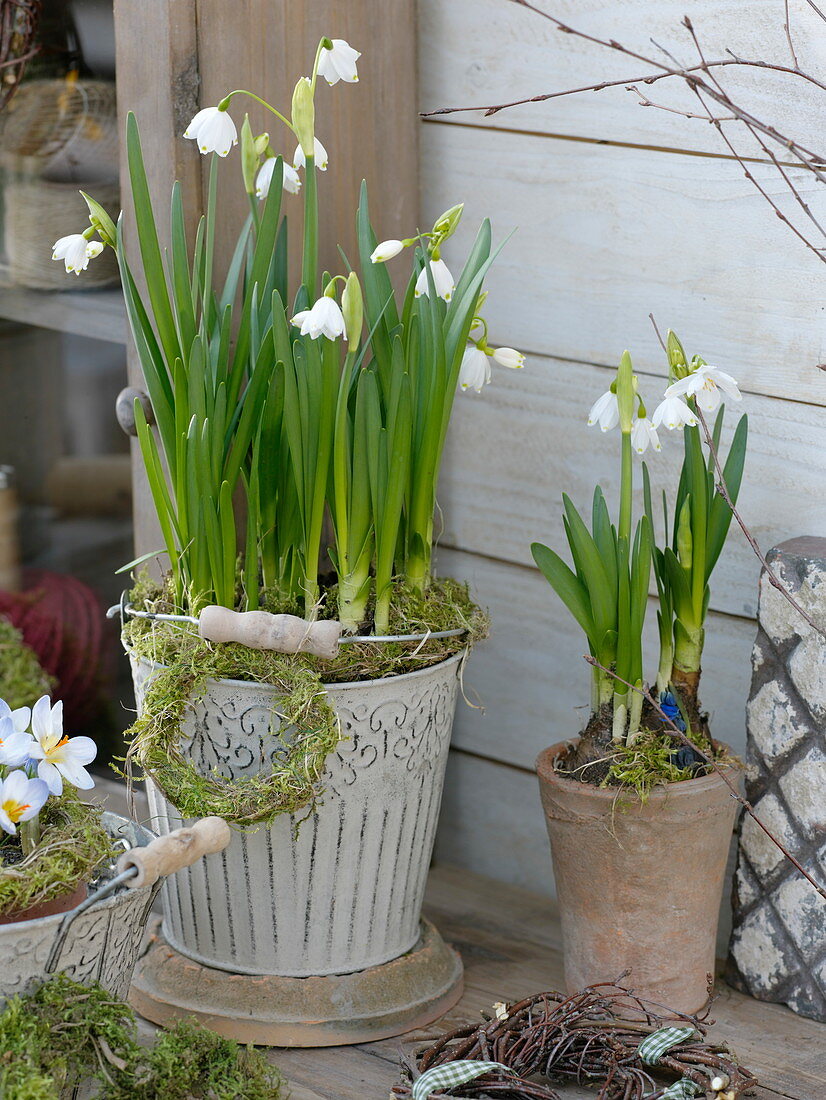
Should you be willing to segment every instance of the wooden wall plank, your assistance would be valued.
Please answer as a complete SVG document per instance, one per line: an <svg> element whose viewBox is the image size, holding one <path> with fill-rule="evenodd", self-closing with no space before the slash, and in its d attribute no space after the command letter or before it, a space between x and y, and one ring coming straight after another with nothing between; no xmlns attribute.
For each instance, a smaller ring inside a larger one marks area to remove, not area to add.
<svg viewBox="0 0 826 1100"><path fill-rule="evenodd" d="M418 210L418 140L415 0L351 0L346 5L329 0L307 4L305 0L248 0L243 4L227 4L225 0L198 0L199 51L202 82L201 105L215 103L230 90L242 86L265 97L289 117L292 91L300 75L309 73L320 36L343 38L361 52L358 83L329 86L320 79L316 100L316 130L329 154L329 168L319 179L320 229L324 262L333 272L343 270L337 247L339 243L351 257L355 252L355 217L361 180L366 179L370 188L371 211L380 238L404 236L415 230ZM224 223L222 248L227 253L249 207L241 182L239 157L222 172ZM296 140L273 116L243 97L236 98L230 111L239 127L247 110L256 132L269 131L273 146L291 160ZM298 241L303 208L300 196L285 195L285 209L295 222L294 237Z"/></svg>
<svg viewBox="0 0 826 1100"><path fill-rule="evenodd" d="M612 508L619 496L619 434L586 427L588 407L609 385L613 373L604 368L532 355L521 372L494 367L493 383L480 394L458 394L438 494L445 525L442 544L513 562L531 564L530 543L536 539L559 549L565 547L560 496L565 490L581 509L589 510L594 484L601 483ZM826 534L826 500L821 489L826 477L826 450L823 445L824 411L819 407L747 394L741 403L729 405L726 422L728 436L741 412L750 416L750 443L739 509L764 549L799 533ZM712 608L729 614L755 616L759 564L735 522L712 580ZM654 486L675 486L683 451L681 434L662 431L662 451L646 455ZM662 392L662 379L640 374L640 390L650 408ZM501 317L501 310L492 293L493 314ZM635 458L637 485L641 485L640 462Z"/></svg>
<svg viewBox="0 0 826 1100"><path fill-rule="evenodd" d="M575 737L587 718L589 673L582 654L587 650L581 632L538 570L493 561L463 552L439 550L438 572L468 581L476 600L491 612L491 637L479 646L467 663L463 680L467 699L484 707L483 711L459 702L454 729L454 743L457 747L513 766L531 769L539 752L553 742ZM745 747L745 707L750 681L750 655L757 627L751 620L711 613L708 622L701 697L711 715L712 732L742 754ZM658 655L654 603L650 607L645 638L647 670L653 679Z"/></svg>
<svg viewBox="0 0 826 1100"><path fill-rule="evenodd" d="M482 217L491 215L499 241L516 228L488 278L488 315L493 339L524 351L613 365L625 347L631 348L638 369L663 374L663 359L647 317L652 310L661 326L675 328L689 348L730 369L748 391L820 404L826 403L826 374L816 366L826 358L823 321L822 267L772 214L735 164L723 161L437 125L423 126L422 184L425 225L452 203L464 200L467 208L455 240L444 249L444 259L459 263ZM826 204L826 190L818 196L806 180L800 186L819 210ZM758 167L773 195L781 190L767 168Z"/></svg>
<svg viewBox="0 0 826 1100"><path fill-rule="evenodd" d="M708 123L637 105L637 97L625 90L628 79L654 70L611 51L559 32L540 16L502 0L420 0L420 36L428 47L420 53L422 109L497 103L613 80L624 81L618 88L524 105L487 118L480 112L444 116L470 125L517 129L726 154L725 145ZM687 9L685 0L649 0L642 9L638 0L554 0L538 6L575 27L604 38L613 38L647 56L657 55L650 38L670 49L685 64L697 55L682 22ZM708 58L724 57L727 46L740 56L788 63L790 56L783 26L783 3L739 0L691 0L690 13ZM822 92L793 78L767 71L726 68L719 78L755 114L817 149L822 149ZM792 25L800 64L821 76L826 68L826 28L805 0L791 0ZM643 88L649 99L696 113L700 106L682 81L665 81ZM757 146L743 146L762 156Z"/></svg>

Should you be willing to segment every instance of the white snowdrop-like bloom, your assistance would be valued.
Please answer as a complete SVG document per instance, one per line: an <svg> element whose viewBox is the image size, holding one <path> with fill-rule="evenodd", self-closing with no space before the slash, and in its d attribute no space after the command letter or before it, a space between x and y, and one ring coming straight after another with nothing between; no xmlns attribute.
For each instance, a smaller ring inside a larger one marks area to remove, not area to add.
<svg viewBox="0 0 826 1100"><path fill-rule="evenodd" d="M463 392L472 389L479 394L485 384L489 384L491 380L491 372L490 357L474 344L470 343L466 347L460 367L458 382L459 389Z"/></svg>
<svg viewBox="0 0 826 1100"><path fill-rule="evenodd" d="M30 759L33 740L30 734L24 730L17 730L11 715L0 718L0 765L7 767L19 767L23 765Z"/></svg>
<svg viewBox="0 0 826 1100"><path fill-rule="evenodd" d="M617 426L619 422L619 412L617 395L610 390L600 396L593 405L589 413L587 423L590 427L598 423L602 431L607 431Z"/></svg>
<svg viewBox="0 0 826 1100"><path fill-rule="evenodd" d="M696 425L697 420L694 414L686 403L680 396L665 396L665 398L655 410L651 418L652 424L655 429L663 426L670 430L682 427L685 425L692 426Z"/></svg>
<svg viewBox="0 0 826 1100"><path fill-rule="evenodd" d="M398 255L403 250L404 246L402 240L390 239L378 244L371 254L370 258L372 263L384 263Z"/></svg>
<svg viewBox="0 0 826 1100"><path fill-rule="evenodd" d="M525 356L517 350L506 347L493 349L492 357L495 362L502 366L513 369L520 369L524 367L525 361Z"/></svg>
<svg viewBox="0 0 826 1100"><path fill-rule="evenodd" d="M436 292L438 296L449 302L455 289L455 282L451 273L444 261L440 259L429 261L429 266L431 271ZM423 267L417 279L414 292L415 297L423 296L429 296L429 283L427 275L427 267Z"/></svg>
<svg viewBox="0 0 826 1100"><path fill-rule="evenodd" d="M75 787L86 790L94 787L94 780L83 766L93 761L97 753L97 746L92 739L84 736L71 738L63 734L63 704L60 700L52 707L48 696L43 695L35 704L32 710L32 731L34 738L30 751L32 759L38 761L38 776L45 783L52 794L58 795L62 794L64 778Z"/></svg>
<svg viewBox="0 0 826 1100"><path fill-rule="evenodd" d="M40 779L29 778L23 770L17 770L10 773L0 784L0 828L11 835L15 834L17 824L30 820L39 812L49 796L48 785Z"/></svg>
<svg viewBox="0 0 826 1100"><path fill-rule="evenodd" d="M314 162L316 167L321 171L326 171L328 166L328 155L326 149L318 138L314 136ZM300 143L296 148L293 159L293 168L298 169L305 167L306 163L306 159Z"/></svg>
<svg viewBox="0 0 826 1100"><path fill-rule="evenodd" d="M693 397L703 412L712 413L719 407L723 395L737 401L742 399L737 382L731 375L711 365L702 365L690 374L669 386L664 393L666 397L680 396Z"/></svg>
<svg viewBox="0 0 826 1100"><path fill-rule="evenodd" d="M331 87L340 80L347 82L358 82L358 76L356 63L361 54L342 39L332 39L332 49L322 48L318 65L318 74L324 78Z"/></svg>
<svg viewBox="0 0 826 1100"><path fill-rule="evenodd" d="M258 170L255 183L257 198L262 199L267 197L271 184L276 162L275 158L269 156ZM283 171L282 186L284 190L292 194L298 194L301 188L302 183L297 171L289 164L283 161Z"/></svg>
<svg viewBox="0 0 826 1100"><path fill-rule="evenodd" d="M346 328L344 319L341 309L335 299L324 295L315 302L310 310L300 311L291 320L292 324L299 326L302 335L309 335L312 339L316 339L323 335L332 340L340 336L346 338Z"/></svg>
<svg viewBox="0 0 826 1100"><path fill-rule="evenodd" d="M184 138L195 140L201 153L206 154L213 152L224 158L237 143L237 133L235 125L228 112L216 106L201 109L194 117L183 134Z"/></svg>
<svg viewBox="0 0 826 1100"><path fill-rule="evenodd" d="M661 451L661 445L657 431L650 419L646 417L636 417L631 427L631 444L638 454L644 454L650 445L656 451Z"/></svg>
<svg viewBox="0 0 826 1100"><path fill-rule="evenodd" d="M88 267L89 261L99 255L103 251L104 245L99 241L89 241L81 234L71 234L57 240L53 246L52 259L56 261L64 260L66 272L78 275Z"/></svg>

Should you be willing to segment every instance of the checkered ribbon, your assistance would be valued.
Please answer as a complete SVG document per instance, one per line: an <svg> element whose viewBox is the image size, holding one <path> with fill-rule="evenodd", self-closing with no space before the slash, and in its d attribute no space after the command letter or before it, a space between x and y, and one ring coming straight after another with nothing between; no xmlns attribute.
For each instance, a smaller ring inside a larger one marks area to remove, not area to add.
<svg viewBox="0 0 826 1100"><path fill-rule="evenodd" d="M412 1100L427 1100L432 1094L444 1091L469 1082L493 1070L497 1070L513 1075L514 1071L508 1067L496 1062L484 1062L465 1060L457 1060L433 1068L425 1072L415 1081L412 1091Z"/></svg>
<svg viewBox="0 0 826 1100"><path fill-rule="evenodd" d="M645 1064L653 1066L657 1064L663 1054L673 1047L692 1038L696 1030L691 1027L678 1028L674 1027L665 1027L654 1032L643 1040L638 1049L639 1056ZM688 1078L682 1078L663 1091L660 1100L691 1100L702 1090L694 1081Z"/></svg>
<svg viewBox="0 0 826 1100"><path fill-rule="evenodd" d="M638 1053L641 1059L645 1064L653 1066L657 1064L663 1054L676 1045L692 1038L695 1033L694 1027L664 1027L647 1036L639 1046Z"/></svg>

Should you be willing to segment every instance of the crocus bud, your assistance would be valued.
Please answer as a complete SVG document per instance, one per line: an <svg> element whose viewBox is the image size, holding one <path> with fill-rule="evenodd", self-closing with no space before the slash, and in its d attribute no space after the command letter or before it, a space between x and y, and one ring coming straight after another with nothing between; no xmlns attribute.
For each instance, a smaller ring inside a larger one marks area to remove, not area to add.
<svg viewBox="0 0 826 1100"><path fill-rule="evenodd" d="M256 191L256 175L258 168L259 159L255 146L255 141L248 115L245 115L241 130L241 151L242 173L245 188L248 194L253 195Z"/></svg>
<svg viewBox="0 0 826 1100"><path fill-rule="evenodd" d="M363 321L363 297L359 281L355 272L351 272L347 278L341 299L342 312L344 319L349 347L357 347L361 336Z"/></svg>
<svg viewBox="0 0 826 1100"><path fill-rule="evenodd" d="M104 243L115 249L117 244L117 231L114 223L108 214L99 203L84 192L79 192L84 199L89 210L91 225Z"/></svg>
<svg viewBox="0 0 826 1100"><path fill-rule="evenodd" d="M458 204L445 211L436 221L433 228L433 232L438 242L442 242L451 236L454 232L458 225L462 215L464 204Z"/></svg>
<svg viewBox="0 0 826 1100"><path fill-rule="evenodd" d="M312 157L314 153L314 104L312 87L309 78L301 76L295 87L292 100L292 124L305 157Z"/></svg>
<svg viewBox="0 0 826 1100"><path fill-rule="evenodd" d="M380 243L372 252L370 258L372 263L383 263L391 259L400 253L405 246L402 240L390 239Z"/></svg>

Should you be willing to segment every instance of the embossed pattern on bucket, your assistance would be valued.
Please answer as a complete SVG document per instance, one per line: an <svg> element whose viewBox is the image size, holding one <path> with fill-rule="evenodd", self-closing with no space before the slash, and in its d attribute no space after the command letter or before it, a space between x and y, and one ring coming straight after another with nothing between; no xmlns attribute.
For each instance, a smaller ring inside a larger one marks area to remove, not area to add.
<svg viewBox="0 0 826 1100"><path fill-rule="evenodd" d="M435 836L457 694L460 654L438 665L401 676L361 683L331 685L327 689L341 722L342 740L326 762L323 803L293 832L302 815L278 817L272 826L235 832L228 848L169 879L164 886L164 935L174 949L205 965L244 974L274 974L293 977L353 972L384 963L409 951L417 943L425 882ZM216 769L232 778L253 774L266 764L274 688L236 681L213 681L184 724L184 744L203 773ZM183 820L152 783L148 783L152 826L162 834L180 826ZM151 665L133 661L138 701Z"/></svg>

